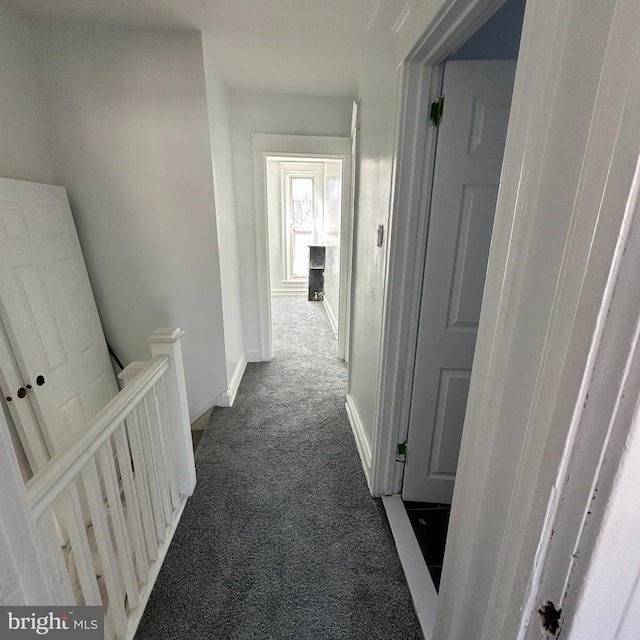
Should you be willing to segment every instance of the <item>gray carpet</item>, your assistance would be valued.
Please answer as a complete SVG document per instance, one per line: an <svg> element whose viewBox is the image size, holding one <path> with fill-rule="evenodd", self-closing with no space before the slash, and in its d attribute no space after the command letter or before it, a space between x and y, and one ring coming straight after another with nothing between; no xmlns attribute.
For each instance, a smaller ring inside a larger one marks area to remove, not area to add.
<svg viewBox="0 0 640 640"><path fill-rule="evenodd" d="M370 497L345 410L346 368L336 357L336 343L322 305L299 298L273 299L274 361L248 365L233 408L215 408L196 454L198 485L187 505L136 636L138 640L180 638L193 640L306 639L410 640L422 637L380 500Z"/></svg>

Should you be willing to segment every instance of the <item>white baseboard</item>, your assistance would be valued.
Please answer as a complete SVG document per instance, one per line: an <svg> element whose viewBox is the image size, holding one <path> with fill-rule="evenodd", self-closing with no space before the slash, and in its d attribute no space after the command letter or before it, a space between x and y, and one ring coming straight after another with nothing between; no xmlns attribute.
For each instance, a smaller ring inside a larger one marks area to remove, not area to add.
<svg viewBox="0 0 640 640"><path fill-rule="evenodd" d="M206 426L209 420L211 413L212 408L210 408L201 415L194 421L191 424L191 430L194 431L203 430Z"/></svg>
<svg viewBox="0 0 640 640"><path fill-rule="evenodd" d="M255 351L247 351L245 354L247 363L256 362L262 362L262 356L261 352L259 350Z"/></svg>
<svg viewBox="0 0 640 640"><path fill-rule="evenodd" d="M365 429L354 402L351 394L347 394L345 406L351 426L369 487L371 487L372 456L370 446L367 439Z"/></svg>
<svg viewBox="0 0 640 640"><path fill-rule="evenodd" d="M328 317L333 332L337 337L338 331L338 326L337 321L330 306L327 302L326 297L323 301L323 305Z"/></svg>
<svg viewBox="0 0 640 640"><path fill-rule="evenodd" d="M425 640L432 640L438 603L438 596L406 511L399 495L381 497L383 502L398 554L412 598L416 614L424 636Z"/></svg>
<svg viewBox="0 0 640 640"><path fill-rule="evenodd" d="M232 407L247 364L247 360L246 353L243 352L236 366L227 390L223 393L222 398L218 401L218 406L227 407Z"/></svg>
<svg viewBox="0 0 640 640"><path fill-rule="evenodd" d="M308 294L308 288L305 284L305 287L301 289L294 288L280 289L271 289L271 296L277 297L280 296L293 296L306 297Z"/></svg>
<svg viewBox="0 0 640 640"><path fill-rule="evenodd" d="M193 430L195 424L199 424L205 414L210 413L213 407L218 406L219 402L223 395L223 391L220 391L204 406L196 413L198 417L191 422ZM191 411L190 416L191 418Z"/></svg>

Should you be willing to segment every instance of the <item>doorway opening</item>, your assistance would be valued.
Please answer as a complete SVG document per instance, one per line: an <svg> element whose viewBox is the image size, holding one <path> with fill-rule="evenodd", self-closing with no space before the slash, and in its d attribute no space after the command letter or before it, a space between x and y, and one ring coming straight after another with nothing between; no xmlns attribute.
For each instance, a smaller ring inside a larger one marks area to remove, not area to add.
<svg viewBox="0 0 640 640"><path fill-rule="evenodd" d="M343 182L344 162L342 158L313 157L290 157L278 155L266 157L266 202L268 225L268 241L270 297L294 296L323 307L334 335L338 337L341 299L341 271L343 200ZM272 325L277 321L272 302ZM345 359L343 353L338 353L340 359Z"/></svg>
<svg viewBox="0 0 640 640"><path fill-rule="evenodd" d="M287 296L303 298L324 309L335 337L337 357L348 362L348 346L351 269L351 246L353 214L351 177L352 140L347 137L336 137L253 134L257 242L259 322L262 360L271 360L273 356L273 328L272 299Z"/></svg>
<svg viewBox="0 0 640 640"><path fill-rule="evenodd" d="M430 194L428 206L427 239L422 278L406 443L406 457L402 480L402 496L407 514L436 590L439 585L466 406L499 183L525 4L524 0L508 0L491 18L451 55L435 67L437 96L445 98L442 120L430 123L437 128L430 158Z"/></svg>

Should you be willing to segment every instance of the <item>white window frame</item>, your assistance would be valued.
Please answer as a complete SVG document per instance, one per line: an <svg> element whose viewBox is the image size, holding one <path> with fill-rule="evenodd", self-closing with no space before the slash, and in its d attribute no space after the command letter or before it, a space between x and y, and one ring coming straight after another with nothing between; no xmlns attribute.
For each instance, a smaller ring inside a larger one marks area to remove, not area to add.
<svg viewBox="0 0 640 640"><path fill-rule="evenodd" d="M290 171L286 170L281 173L284 190L284 221L283 226L284 240L282 244L285 252L285 273L288 282L303 282L308 280L308 274L302 276L294 274L294 244L293 240L294 230L293 216L292 183L294 179L311 179L313 184L312 207L313 228L309 244L317 244L322 230L322 193L319 188L322 184L321 173L314 171Z"/></svg>

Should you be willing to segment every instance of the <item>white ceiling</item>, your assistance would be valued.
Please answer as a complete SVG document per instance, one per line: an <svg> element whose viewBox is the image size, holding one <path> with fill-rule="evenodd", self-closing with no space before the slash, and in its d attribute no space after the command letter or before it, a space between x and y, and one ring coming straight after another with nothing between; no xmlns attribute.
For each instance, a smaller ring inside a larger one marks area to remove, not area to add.
<svg viewBox="0 0 640 640"><path fill-rule="evenodd" d="M215 56L217 65L227 84L238 88L302 94L356 96L362 42L382 0L8 0L14 10L29 17L79 23L95 23L152 27L196 29L206 34L206 43Z"/></svg>

